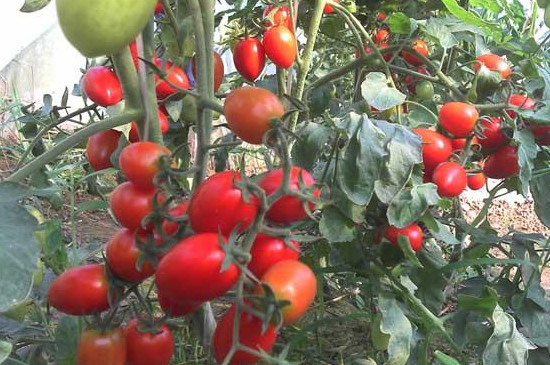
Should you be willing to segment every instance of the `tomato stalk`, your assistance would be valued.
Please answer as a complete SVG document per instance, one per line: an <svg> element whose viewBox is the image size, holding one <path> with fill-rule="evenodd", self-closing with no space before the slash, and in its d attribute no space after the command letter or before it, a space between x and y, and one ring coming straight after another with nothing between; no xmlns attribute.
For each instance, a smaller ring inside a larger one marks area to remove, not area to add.
<svg viewBox="0 0 550 365"><path fill-rule="evenodd" d="M125 47L121 52L112 56L112 61L123 90L123 93L125 101L125 108L132 109L142 109L138 77L135 68L129 47Z"/></svg>

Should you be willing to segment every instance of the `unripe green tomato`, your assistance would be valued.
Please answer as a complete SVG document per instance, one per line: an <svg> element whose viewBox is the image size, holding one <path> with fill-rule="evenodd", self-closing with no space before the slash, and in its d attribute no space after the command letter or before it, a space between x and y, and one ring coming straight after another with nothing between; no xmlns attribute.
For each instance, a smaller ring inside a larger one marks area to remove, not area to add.
<svg viewBox="0 0 550 365"><path fill-rule="evenodd" d="M548 3L545 8L544 18L544 22L547 27L550 27L550 3Z"/></svg>
<svg viewBox="0 0 550 365"><path fill-rule="evenodd" d="M540 8L546 8L547 4L548 4L548 0L537 0L537 3Z"/></svg>
<svg viewBox="0 0 550 365"><path fill-rule="evenodd" d="M418 98L422 100L432 100L434 96L434 88L433 84L429 81L425 80L418 82L415 88L415 92Z"/></svg>
<svg viewBox="0 0 550 365"><path fill-rule="evenodd" d="M56 0L56 5L59 22L64 34L72 45L85 56L89 58L118 53L133 40L139 34L153 14L157 0L116 0Z"/></svg>
<svg viewBox="0 0 550 365"><path fill-rule="evenodd" d="M380 326L382 318L379 312L375 318L371 325L371 335L373 344L375 348L379 351L383 351L387 349L389 344L390 335L384 333L380 330Z"/></svg>

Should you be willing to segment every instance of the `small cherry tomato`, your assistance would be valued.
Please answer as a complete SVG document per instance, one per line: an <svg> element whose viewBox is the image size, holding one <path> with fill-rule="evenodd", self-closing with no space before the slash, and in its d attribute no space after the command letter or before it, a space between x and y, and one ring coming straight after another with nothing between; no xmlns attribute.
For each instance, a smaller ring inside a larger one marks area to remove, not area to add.
<svg viewBox="0 0 550 365"><path fill-rule="evenodd" d="M165 324L160 325L156 330L147 331L140 327L138 319L134 318L129 322L125 328L126 338L126 349L127 365L169 365L174 352L174 337L169 327Z"/></svg>
<svg viewBox="0 0 550 365"><path fill-rule="evenodd" d="M412 45L412 49L418 53L426 57L429 57L429 50L427 45L425 41L421 39L416 39ZM402 51L401 56L409 63L415 66L419 66L423 64L423 61L416 56L415 54L407 51Z"/></svg>
<svg viewBox="0 0 550 365"><path fill-rule="evenodd" d="M266 58L265 51L262 44L258 38L249 37L239 41L233 50L233 58L236 69L243 77L249 81L254 82L262 72L265 66L265 60Z"/></svg>
<svg viewBox="0 0 550 365"><path fill-rule="evenodd" d="M494 54L489 53L487 54L481 55L476 58L478 62L474 64L474 72L478 73L482 64L489 69L489 70L499 72L502 78L505 79L509 77L511 73L511 69L507 62L503 58L499 56Z"/></svg>
<svg viewBox="0 0 550 365"><path fill-rule="evenodd" d="M534 109L536 102L532 99L526 96L517 94L512 94L514 95L511 95L508 101L510 105L515 106L523 110L529 110ZM510 117L514 118L518 115L515 111L511 110L507 110L507 112L510 116Z"/></svg>
<svg viewBox="0 0 550 365"><path fill-rule="evenodd" d="M437 166L433 173L432 178L433 182L437 185L439 195L443 197L455 197L461 194L467 188L467 175L465 170L462 165L456 162L445 162Z"/></svg>
<svg viewBox="0 0 550 365"><path fill-rule="evenodd" d="M412 131L422 139L422 150L423 162L426 170L433 170L439 164L448 160L452 153L452 148L450 140L446 137L439 133L425 128L417 128Z"/></svg>
<svg viewBox="0 0 550 365"><path fill-rule="evenodd" d="M407 237L409 241L411 247L414 252L418 252L423 246L423 233L421 227L414 223L406 227L402 228L398 228L394 226L388 226L384 233L384 237L394 245L397 246L399 245L399 241L398 237L401 236Z"/></svg>
<svg viewBox="0 0 550 365"><path fill-rule="evenodd" d="M126 182L121 184L114 189L110 196L110 206L113 214L122 226L127 228L133 231L141 227L141 223L144 217L153 211L153 201L156 191L154 188L146 189L142 189L130 182ZM158 196L159 204L163 201L162 196ZM153 227L145 227L149 229Z"/></svg>
<svg viewBox="0 0 550 365"><path fill-rule="evenodd" d="M466 137L472 133L479 116L478 112L474 106L461 102L447 102L441 107L439 114L439 122L444 129L455 137L461 138Z"/></svg>
<svg viewBox="0 0 550 365"><path fill-rule="evenodd" d="M483 151L489 152L494 151L508 143L508 139L506 135L502 131L503 126L502 120L497 117L487 118L481 119L479 123L481 127L481 131L479 136L479 142L482 147Z"/></svg>
<svg viewBox="0 0 550 365"><path fill-rule="evenodd" d="M296 39L294 33L285 26L279 25L269 29L264 33L263 40L263 47L268 58L277 66L284 69L290 68L293 64L297 55L297 48Z"/></svg>
<svg viewBox="0 0 550 365"><path fill-rule="evenodd" d="M106 332L101 332L97 330L89 329L83 331L78 340L76 362L79 365L126 365L126 341L123 329L119 327Z"/></svg>
<svg viewBox="0 0 550 365"><path fill-rule="evenodd" d="M429 81L425 80L423 80L418 83L417 84L415 88L415 93L418 98L422 100L432 100L434 96L434 88L433 84Z"/></svg>
<svg viewBox="0 0 550 365"><path fill-rule="evenodd" d="M484 172L487 177L494 179L504 179L519 174L519 169L517 148L513 146L504 146L492 154L487 157L484 163Z"/></svg>
<svg viewBox="0 0 550 365"><path fill-rule="evenodd" d="M111 160L111 155L115 152L118 147L119 141L122 133L116 130L105 130L92 135L88 140L86 148L86 156L92 168L97 171L113 167Z"/></svg>
<svg viewBox="0 0 550 365"><path fill-rule="evenodd" d="M119 278L127 282L136 283L140 282L153 275L155 271L154 267L149 262L145 261L138 268L138 260L141 252L136 245L133 232L124 227L112 236L106 247L106 261L112 273Z"/></svg>
<svg viewBox="0 0 550 365"><path fill-rule="evenodd" d="M274 237L259 233L254 242L250 252L252 258L247 267L257 278L261 278L269 268L278 262L288 260L297 260L299 256L300 247L297 241L290 241L291 247L287 246L282 238Z"/></svg>
<svg viewBox="0 0 550 365"><path fill-rule="evenodd" d="M479 172L477 173L469 174L467 178L468 183L468 187L472 190L479 190L483 188L486 184L487 179L486 178L485 174L483 172Z"/></svg>
<svg viewBox="0 0 550 365"><path fill-rule="evenodd" d="M121 170L128 180L135 184L137 187L145 189L154 187L154 178L159 172L159 159L163 156L170 156L170 150L165 147L152 142L136 142L125 147L120 154L119 159L119 165Z"/></svg>
<svg viewBox="0 0 550 365"><path fill-rule="evenodd" d="M329 5L325 5L324 10L323 8L323 13L326 15L334 13L334 11L335 11L333 7ZM333 0L334 2L338 3L341 1L339 0Z"/></svg>
<svg viewBox="0 0 550 365"><path fill-rule="evenodd" d="M87 97L95 103L101 106L106 107L114 105L121 101L123 96L122 87L118 78L114 72L109 68L105 66L95 66L87 70L82 80L82 88Z"/></svg>
<svg viewBox="0 0 550 365"><path fill-rule="evenodd" d="M155 64L163 71L167 74L166 80L160 78L159 76L155 75L157 100L163 100L173 95L178 92L178 90L169 85L168 82L182 89L188 90L191 86L187 75L183 69L177 66L174 66L172 62L167 61L163 67L163 63L159 58L155 59Z"/></svg>

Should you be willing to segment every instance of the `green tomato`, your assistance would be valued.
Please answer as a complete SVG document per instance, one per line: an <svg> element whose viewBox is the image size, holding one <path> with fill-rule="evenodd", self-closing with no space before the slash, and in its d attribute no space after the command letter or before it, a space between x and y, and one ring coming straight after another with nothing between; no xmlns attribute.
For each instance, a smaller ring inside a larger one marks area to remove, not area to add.
<svg viewBox="0 0 550 365"><path fill-rule="evenodd" d="M379 351L383 351L387 349L389 344L390 335L383 333L380 329L381 322L382 318L379 312L372 323L371 328L371 335L373 344L375 348Z"/></svg>
<svg viewBox="0 0 550 365"><path fill-rule="evenodd" d="M72 45L84 55L89 58L118 53L138 35L152 16L157 0L116 0L57 0L56 4L59 23L66 37Z"/></svg>
<svg viewBox="0 0 550 365"><path fill-rule="evenodd" d="M418 82L415 88L415 92L418 97L422 100L432 100L434 96L434 88L433 84L429 81L425 80Z"/></svg>

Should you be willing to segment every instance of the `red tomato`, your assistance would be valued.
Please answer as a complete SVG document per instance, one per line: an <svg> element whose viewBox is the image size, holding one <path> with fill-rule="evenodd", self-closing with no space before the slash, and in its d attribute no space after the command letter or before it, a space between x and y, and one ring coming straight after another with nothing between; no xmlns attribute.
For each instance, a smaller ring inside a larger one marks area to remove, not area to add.
<svg viewBox="0 0 550 365"><path fill-rule="evenodd" d="M187 75L183 69L177 66L174 66L172 62L167 61L163 69L163 63L159 58L155 59L155 64L163 71L167 74L166 80L161 79L159 76L155 75L157 100L163 100L177 93L177 90L168 84L169 81L173 85L186 90L190 89L191 86Z"/></svg>
<svg viewBox="0 0 550 365"><path fill-rule="evenodd" d="M412 45L412 49L418 53L426 57L429 57L429 50L427 45L425 41L421 39L416 39ZM423 64L423 61L416 56L412 53L407 51L402 51L401 56L409 63L415 66L419 66Z"/></svg>
<svg viewBox="0 0 550 365"><path fill-rule="evenodd" d="M282 6L276 7L272 4L266 7L263 13L263 18L268 26L266 27L271 27L275 26L282 25L286 26L289 30L293 31L294 29L291 14L290 8L286 6Z"/></svg>
<svg viewBox="0 0 550 365"><path fill-rule="evenodd" d="M186 199L174 207L169 209L167 213L171 216L175 218L180 218L184 216L187 212L189 201ZM179 229L179 224L168 220L165 220L162 224L162 229L165 234L170 236L175 234Z"/></svg>
<svg viewBox="0 0 550 365"><path fill-rule="evenodd" d="M503 146L507 144L508 140L507 136L502 132L503 125L501 119L497 117L492 117L490 118L484 118L479 121L480 125L482 129L479 138L479 142L483 149L485 151L489 152L494 151Z"/></svg>
<svg viewBox="0 0 550 365"><path fill-rule="evenodd" d="M271 118L281 118L285 112L284 106L275 94L268 90L262 88L250 87L240 87L230 92L225 101L224 106L224 114L229 126L235 134L246 142L253 144L261 144L265 133L271 128Z"/></svg>
<svg viewBox="0 0 550 365"><path fill-rule="evenodd" d="M195 311L201 304L201 302L193 302L179 301L175 300L168 296L158 293L158 301L161 308L168 316L173 317L179 317L184 316L190 313Z"/></svg>
<svg viewBox="0 0 550 365"><path fill-rule="evenodd" d="M526 96L517 94L512 94L514 95L511 95L508 101L510 105L515 106L523 110L527 110L534 109L536 102L532 99ZM514 118L518 115L515 111L511 110L507 110L507 112L510 116L510 117Z"/></svg>
<svg viewBox="0 0 550 365"><path fill-rule="evenodd" d="M101 106L106 107L114 105L121 101L123 96L122 87L118 78L114 72L109 68L105 66L96 66L88 69L85 74L82 80L82 88L87 97L95 103Z"/></svg>
<svg viewBox="0 0 550 365"><path fill-rule="evenodd" d="M252 82L256 80L263 71L265 64L265 52L262 44L258 38L249 37L239 41L233 50L233 58L236 69L244 78Z"/></svg>
<svg viewBox="0 0 550 365"><path fill-rule="evenodd" d="M154 187L154 178L159 172L159 159L163 156L170 156L170 150L153 142L136 142L125 147L122 151L119 157L119 165L121 170L128 180L135 184L137 187L145 189Z"/></svg>
<svg viewBox="0 0 550 365"><path fill-rule="evenodd" d="M402 228L398 228L394 226L388 226L385 231L384 236L386 239L396 246L398 246L399 242L398 237L403 236L408 238L410 245L414 252L418 252L423 246L423 233L421 227L414 223L406 227Z"/></svg>
<svg viewBox="0 0 550 365"><path fill-rule="evenodd" d="M530 126L531 131L533 134L535 138L537 144L544 146L549 146L550 144L550 127L546 126L536 126L532 125L534 126Z"/></svg>
<svg viewBox="0 0 550 365"><path fill-rule="evenodd" d="M439 114L439 121L442 127L448 132L454 136L459 138L466 137L472 133L476 123L479 118L479 114L474 106L461 102L447 102L441 107Z"/></svg>
<svg viewBox="0 0 550 365"><path fill-rule="evenodd" d="M66 314L75 315L88 315L97 312L101 312L109 309L109 285L104 266L97 264L91 264L72 268L64 272L54 280L48 292L48 299L51 306Z"/></svg>
<svg viewBox="0 0 550 365"><path fill-rule="evenodd" d="M96 171L98 171L109 168L113 166L110 159L111 155L115 152L118 147L120 136L121 138L122 133L116 130L105 130L92 135L88 140L86 148L86 155L91 167Z"/></svg>
<svg viewBox="0 0 550 365"><path fill-rule="evenodd" d="M213 59L214 63L214 92L217 92L221 85L223 81L225 70L222 58L218 53L214 51L213 53L214 57ZM194 55L192 59L192 72L197 80L196 59L196 55Z"/></svg>
<svg viewBox="0 0 550 365"><path fill-rule="evenodd" d="M247 312L241 312L239 322L239 343L254 350L269 353L272 349L276 340L277 332L276 328L270 324L264 332L263 329L263 323L261 319ZM237 307L235 303L229 310L224 313L219 322L213 336L213 349L215 358L217 363L221 364L232 348L233 342L233 329ZM229 363L231 365L243 365L256 364L260 359L256 356L241 350L235 352Z"/></svg>
<svg viewBox="0 0 550 365"><path fill-rule="evenodd" d="M406 85L409 92L417 94L416 93L416 86L418 82L420 79L419 77L407 74L404 79ZM420 73L426 75L430 75L425 67L418 67L416 71Z"/></svg>
<svg viewBox="0 0 550 365"><path fill-rule="evenodd" d="M270 287L278 301L285 300L290 302L290 304L282 308L283 324L288 325L293 323L305 313L314 300L317 288L317 281L314 273L308 266L298 261L289 260L279 262L270 267L262 277L262 282ZM264 291L259 286L255 291L260 294Z"/></svg>
<svg viewBox="0 0 550 365"><path fill-rule="evenodd" d="M381 22L385 20L387 18L387 14L383 12L379 12L381 13L378 13L377 17L377 21Z"/></svg>
<svg viewBox="0 0 550 365"><path fill-rule="evenodd" d="M462 152L464 149L466 145L467 139L465 138L459 138L457 139L452 139L450 140L452 147L452 151L455 152ZM471 142L471 146L478 145L480 144L478 138L474 136Z"/></svg>
<svg viewBox="0 0 550 365"><path fill-rule="evenodd" d="M465 170L462 165L456 162L443 162L434 171L432 177L433 182L437 185L439 195L443 197L455 197L461 194L467 188L467 175Z"/></svg>
<svg viewBox="0 0 550 365"><path fill-rule="evenodd" d="M511 73L511 69L507 62L500 56L489 53L487 54L481 55L476 58L478 62L474 64L474 70L476 73L480 71L481 65L483 65L489 69L489 70L499 72L502 78L505 79L509 77Z"/></svg>
<svg viewBox="0 0 550 365"><path fill-rule="evenodd" d="M471 174L467 176L468 187L472 190L479 190L483 188L486 184L487 179L486 178L484 173L483 172L479 172L477 173Z"/></svg>
<svg viewBox="0 0 550 365"><path fill-rule="evenodd" d="M248 268L257 278L261 278L269 268L278 262L288 260L297 260L299 256L300 247L297 241L289 241L293 248L287 246L282 238L274 237L259 233L254 242L250 252L252 259L248 264Z"/></svg>
<svg viewBox="0 0 550 365"><path fill-rule="evenodd" d="M153 200L156 190L152 188L148 189L142 189L130 182L126 182L121 184L114 189L110 196L110 206L113 214L122 226L134 231L141 227L141 223L144 217L153 211ZM160 204L164 200L160 195L158 198Z"/></svg>
<svg viewBox="0 0 550 365"><path fill-rule="evenodd" d="M159 263L155 277L159 294L169 299L188 303L206 301L219 297L233 287L237 280L240 272L239 268L233 262L221 273L221 268L226 256L226 254L220 244L218 233L201 233L189 237L181 241L166 254Z"/></svg>
<svg viewBox="0 0 550 365"><path fill-rule="evenodd" d="M277 66L284 69L290 68L296 59L297 51L296 39L293 32L289 30L286 26L280 25L269 29L264 33L263 40L263 46L266 54L271 61Z"/></svg>
<svg viewBox="0 0 550 365"><path fill-rule="evenodd" d="M170 123L167 114L166 110L163 106L158 108L159 126L162 134L165 135L168 131L170 127ZM140 140L139 137L138 128L136 123L132 122L128 140L132 143L138 142Z"/></svg>
<svg viewBox="0 0 550 365"><path fill-rule="evenodd" d="M140 282L153 275L155 271L154 267L150 263L146 261L142 263L141 267L138 267L138 260L141 252L136 245L133 232L123 227L112 237L106 246L106 261L111 271L116 276L125 281L133 283Z"/></svg>
<svg viewBox="0 0 550 365"><path fill-rule="evenodd" d="M138 319L134 318L127 325L125 329L126 335L126 349L127 365L169 365L174 351L174 337L170 329L166 324L162 324L156 331L146 331L140 327Z"/></svg>
<svg viewBox="0 0 550 365"><path fill-rule="evenodd" d="M422 139L422 153L425 170L433 170L439 164L448 160L452 153L452 148L450 140L446 137L439 133L425 128L417 128L412 131Z"/></svg>
<svg viewBox="0 0 550 365"><path fill-rule="evenodd" d="M126 341L123 329L119 327L118 328L105 332L90 329L84 330L80 336L77 347L77 359L76 363L79 365L126 365Z"/></svg>
<svg viewBox="0 0 550 365"><path fill-rule="evenodd" d="M518 161L517 148L513 146L504 146L486 158L484 165L484 172L487 177L495 179L503 179L519 174L519 166Z"/></svg>
<svg viewBox="0 0 550 365"><path fill-rule="evenodd" d="M240 174L233 171L224 171L211 176L200 185L191 199L189 207L189 217L191 228L196 232L209 232L216 233L221 232L221 234L227 236L239 225L239 232L243 231L251 225L255 218L259 207L259 200L255 195L250 195L250 202L244 202L242 191L234 184L242 179Z"/></svg>
<svg viewBox="0 0 550 365"><path fill-rule="evenodd" d="M389 37L390 33L387 29L382 28L382 29L377 30L373 38L373 40L375 43L375 44L379 45L382 43L386 43Z"/></svg>
<svg viewBox="0 0 550 365"><path fill-rule="evenodd" d="M129 46L134 64L137 70L138 67L138 64L140 60L138 54L138 50L136 41L132 41L129 45ZM157 57L155 50L154 52L154 57L156 61Z"/></svg>
<svg viewBox="0 0 550 365"><path fill-rule="evenodd" d="M334 9L333 7L329 5L325 5L324 10L323 8L323 13L326 15L334 13ZM338 3L341 1L339 0L333 0L334 2Z"/></svg>
<svg viewBox="0 0 550 365"><path fill-rule="evenodd" d="M305 219L307 215L302 202L299 198L286 195L282 195L271 207L266 214L267 218L276 223L285 224L296 222ZM309 188L315 184L315 180L309 172L299 167L293 166L290 173L290 188L294 191L298 191L302 188ZM283 169L279 168L266 174L258 184L265 191L267 196L273 194L276 190L280 188L283 181ZM320 189L315 189L311 195L317 199L320 195ZM315 204L309 201L308 206L311 211L315 208ZM300 181L304 182L302 187Z"/></svg>
<svg viewBox="0 0 550 365"><path fill-rule="evenodd" d="M155 7L155 15L159 14L163 12L164 12L164 6L162 2L160 1L158 1Z"/></svg>
<svg viewBox="0 0 550 365"><path fill-rule="evenodd" d="M384 58L386 62L388 62L392 59L393 55L393 53L391 52L382 52L383 58ZM384 49L389 47L390 46L389 43L385 42L380 43L380 44L378 48L382 51Z"/></svg>

